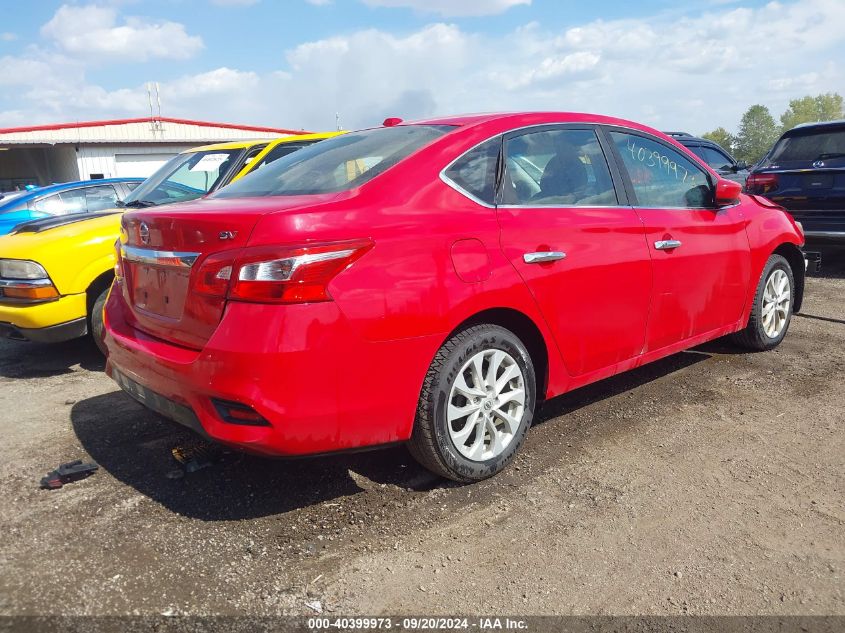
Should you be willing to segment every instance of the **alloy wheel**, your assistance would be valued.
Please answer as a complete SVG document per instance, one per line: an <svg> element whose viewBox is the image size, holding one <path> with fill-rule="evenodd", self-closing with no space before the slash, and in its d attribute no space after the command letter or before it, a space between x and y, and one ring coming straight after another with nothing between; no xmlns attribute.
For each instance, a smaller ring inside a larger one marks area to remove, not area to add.
<svg viewBox="0 0 845 633"><path fill-rule="evenodd" d="M472 461L485 461L500 455L508 446L517 434L525 412L525 380L521 369L512 356L500 349L488 349L477 353L465 363L458 373L450 391L446 414L451 439L460 454Z"/></svg>
<svg viewBox="0 0 845 633"><path fill-rule="evenodd" d="M776 268L770 275L765 286L762 301L762 323L765 334L772 339L777 338L782 332L787 322L791 304L791 289L788 276L782 269Z"/></svg>

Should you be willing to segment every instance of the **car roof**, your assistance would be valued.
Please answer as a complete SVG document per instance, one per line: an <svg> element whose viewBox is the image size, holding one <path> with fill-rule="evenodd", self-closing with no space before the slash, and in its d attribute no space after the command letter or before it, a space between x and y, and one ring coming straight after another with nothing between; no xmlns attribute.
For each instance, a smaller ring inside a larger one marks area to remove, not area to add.
<svg viewBox="0 0 845 633"><path fill-rule="evenodd" d="M240 149L245 149L253 147L257 145L267 144L278 139L274 138L265 138L263 139L254 139L246 141L235 141L211 144L200 146L185 150L180 153L185 154L206 151Z"/></svg>
<svg viewBox="0 0 845 633"><path fill-rule="evenodd" d="M809 122L800 124L785 132L786 135L795 130L806 130L814 128L835 127L845 127L845 119L837 119L837 120L818 122Z"/></svg>
<svg viewBox="0 0 845 633"><path fill-rule="evenodd" d="M17 192L22 195L13 197L14 201L19 202L48 194L88 186L98 186L103 184L133 182L144 182L144 178L127 177L123 178L114 178L67 182L68 183L54 183L22 192ZM3 206L3 199L0 197L0 206Z"/></svg>
<svg viewBox="0 0 845 633"><path fill-rule="evenodd" d="M292 142L305 141L317 141L326 139L347 133L344 131L332 131L330 132L313 133L298 135L293 135L272 140L269 144L274 146Z"/></svg>
<svg viewBox="0 0 845 633"><path fill-rule="evenodd" d="M235 141L212 144L197 147L181 152L184 153L193 153L203 151L228 150L237 149L247 149L258 145L277 144L299 141L317 140L321 140L345 133L345 131L333 131L330 132L294 134L282 137L258 139L254 139L243 141Z"/></svg>
<svg viewBox="0 0 845 633"><path fill-rule="evenodd" d="M578 123L608 125L623 127L658 135L664 135L660 131L645 125L629 120L604 115L578 112L554 111L523 111L520 112L479 113L432 118L402 123L410 125L450 125L464 127L473 126L494 121L509 124L532 126L563 123Z"/></svg>

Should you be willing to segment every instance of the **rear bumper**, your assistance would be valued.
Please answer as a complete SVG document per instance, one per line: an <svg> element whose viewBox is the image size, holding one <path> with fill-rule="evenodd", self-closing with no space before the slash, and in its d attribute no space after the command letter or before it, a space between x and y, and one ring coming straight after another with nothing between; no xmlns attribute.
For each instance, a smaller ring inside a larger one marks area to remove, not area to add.
<svg viewBox="0 0 845 633"><path fill-rule="evenodd" d="M810 272L819 272L821 269L821 263L822 257L820 252L814 251L801 251L804 258L805 266L805 271Z"/></svg>
<svg viewBox="0 0 845 633"><path fill-rule="evenodd" d="M845 209L839 210L793 210L786 207L796 221L800 222L804 230L805 240L812 242L845 242Z"/></svg>
<svg viewBox="0 0 845 633"><path fill-rule="evenodd" d="M369 342L357 334L333 302L283 306L229 302L219 325L202 350L184 348L150 336L130 326L126 306L120 293L112 292L105 309L106 341L109 352L106 371L133 397L160 414L181 423L218 442L252 452L270 455L302 455L330 452L403 441L409 438L424 374L440 343L437 336L382 342ZM214 405L214 399L248 405L270 424L260 425L226 422Z"/></svg>
<svg viewBox="0 0 845 633"><path fill-rule="evenodd" d="M841 243L845 243L845 230L839 231L807 230L809 231L805 231L805 238L814 241L821 241Z"/></svg>

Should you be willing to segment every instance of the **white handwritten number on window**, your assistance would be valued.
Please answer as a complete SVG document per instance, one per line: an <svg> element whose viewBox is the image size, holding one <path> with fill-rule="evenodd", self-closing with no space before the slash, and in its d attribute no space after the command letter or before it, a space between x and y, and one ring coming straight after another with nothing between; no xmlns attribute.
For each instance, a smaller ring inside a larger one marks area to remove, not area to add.
<svg viewBox="0 0 845 633"><path fill-rule="evenodd" d="M638 161L650 168L666 172L667 175L674 175L675 179L691 185L695 185L696 175L688 170L683 165L679 165L668 156L660 153L658 150L651 151L642 146L638 146L633 140L627 140L627 148L630 152L633 160Z"/></svg>

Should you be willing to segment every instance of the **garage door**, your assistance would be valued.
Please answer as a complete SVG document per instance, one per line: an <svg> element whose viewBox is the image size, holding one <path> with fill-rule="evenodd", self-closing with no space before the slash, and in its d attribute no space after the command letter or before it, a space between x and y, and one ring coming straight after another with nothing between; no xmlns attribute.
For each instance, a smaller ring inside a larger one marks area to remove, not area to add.
<svg viewBox="0 0 845 633"><path fill-rule="evenodd" d="M169 154L115 154L115 165L116 177L147 177L153 174L158 168L175 155L174 153Z"/></svg>

